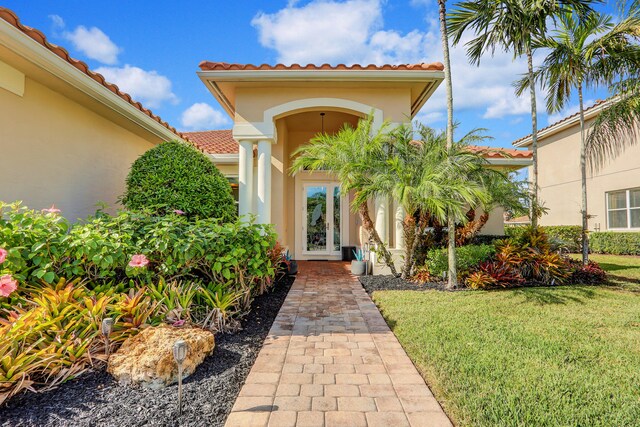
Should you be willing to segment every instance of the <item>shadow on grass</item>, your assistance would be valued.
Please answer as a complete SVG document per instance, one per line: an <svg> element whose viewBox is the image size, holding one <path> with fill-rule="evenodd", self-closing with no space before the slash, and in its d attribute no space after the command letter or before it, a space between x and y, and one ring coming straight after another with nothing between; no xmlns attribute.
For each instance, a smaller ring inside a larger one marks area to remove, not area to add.
<svg viewBox="0 0 640 427"><path fill-rule="evenodd" d="M573 303L584 304L584 299L592 299L596 297L596 293L594 288L582 287L542 287L522 288L513 290L513 295L524 298L523 303L534 303L540 305Z"/></svg>
<svg viewBox="0 0 640 427"><path fill-rule="evenodd" d="M640 266L628 265L619 264L603 262L599 262L598 264L606 271L611 272L621 270L634 270L638 272L640 275Z"/></svg>

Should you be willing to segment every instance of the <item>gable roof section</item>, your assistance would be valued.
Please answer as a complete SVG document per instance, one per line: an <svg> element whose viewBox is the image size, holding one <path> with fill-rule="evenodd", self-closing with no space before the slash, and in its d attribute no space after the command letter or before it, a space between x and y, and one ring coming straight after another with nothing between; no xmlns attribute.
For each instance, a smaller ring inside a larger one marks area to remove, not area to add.
<svg viewBox="0 0 640 427"><path fill-rule="evenodd" d="M107 82L102 75L91 70L88 65L84 62L71 57L67 50L60 46L49 42L43 33L38 30L21 23L17 15L8 8L0 6L0 18L49 51L68 63L70 67L72 67L83 73L88 78L93 80L103 86L115 95L141 112L180 138L185 139L184 135L164 121L150 110L145 108L141 103L136 101L128 94L120 90L117 85Z"/></svg>
<svg viewBox="0 0 640 427"><path fill-rule="evenodd" d="M373 87L404 87L410 90L411 117L413 117L430 97L444 79L444 66L440 62L411 64L361 65L357 64L348 66L344 64L333 65L327 64L316 65L312 64L303 65L299 64L286 65L282 64L271 65L265 64L260 65L202 61L197 74L230 117L234 117L236 112L236 91L240 88L261 86L282 88L288 86L295 87L300 84L318 83L345 86L365 83Z"/></svg>
<svg viewBox="0 0 640 427"><path fill-rule="evenodd" d="M538 130L538 140L540 140L568 128L579 123L579 112L576 112L550 125ZM585 121L597 115L601 110L605 108L613 102L612 98L604 100L599 100L589 107L584 110ZM528 147L532 142L532 135L530 134L512 142L512 145L519 147Z"/></svg>

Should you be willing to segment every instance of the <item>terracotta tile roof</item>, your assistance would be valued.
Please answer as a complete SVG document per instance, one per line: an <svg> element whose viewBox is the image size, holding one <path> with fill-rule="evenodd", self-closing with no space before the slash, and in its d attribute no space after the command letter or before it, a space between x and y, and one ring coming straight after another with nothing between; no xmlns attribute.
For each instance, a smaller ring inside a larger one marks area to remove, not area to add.
<svg viewBox="0 0 640 427"><path fill-rule="evenodd" d="M363 70L404 70L427 71L440 71L444 70L443 64L439 62L427 63L390 65L392 64L378 65L371 64L367 65L356 64L349 66L342 64L334 65L326 64L316 65L312 64L302 65L296 63L289 65L280 64L272 65L264 64L258 65L218 62L202 61L199 65L200 69L204 71L230 71L245 70L249 71L258 70L350 70L358 71Z"/></svg>
<svg viewBox="0 0 640 427"><path fill-rule="evenodd" d="M232 130L208 130L210 131L190 132L185 132L184 135L198 148L206 153L213 154L237 154L239 151L239 145L232 135Z"/></svg>
<svg viewBox="0 0 640 427"><path fill-rule="evenodd" d="M532 158L533 153L528 150L523 150L507 148L500 148L485 146L470 146L470 150L477 152L483 150L485 158L516 158L525 159Z"/></svg>
<svg viewBox="0 0 640 427"><path fill-rule="evenodd" d="M579 112L570 115L556 122L538 130L538 134L545 131L549 130L579 116ZM589 107L583 110L585 115L592 111L594 109L610 101L612 99L607 99L605 100L599 100ZM516 140L512 142L512 145L516 145L532 137L532 133Z"/></svg>
<svg viewBox="0 0 640 427"><path fill-rule="evenodd" d="M8 8L0 6L0 18L24 33L24 34L49 50L89 77L105 87L118 96L136 108L180 137L184 138L182 133L179 132L173 127L139 103L132 99L130 95L121 91L117 85L107 82L101 74L91 71L89 67L85 62L72 58L69 54L67 50L60 46L50 43L42 32L26 25L22 24L16 14Z"/></svg>
<svg viewBox="0 0 640 427"><path fill-rule="evenodd" d="M184 133L195 146L205 152L211 154L237 154L239 150L238 142L232 137L232 130L208 130L210 131L188 132ZM515 158L526 159L531 158L532 152L526 150L522 150L506 148L497 148L481 146L471 146L472 151L485 151L485 158Z"/></svg>

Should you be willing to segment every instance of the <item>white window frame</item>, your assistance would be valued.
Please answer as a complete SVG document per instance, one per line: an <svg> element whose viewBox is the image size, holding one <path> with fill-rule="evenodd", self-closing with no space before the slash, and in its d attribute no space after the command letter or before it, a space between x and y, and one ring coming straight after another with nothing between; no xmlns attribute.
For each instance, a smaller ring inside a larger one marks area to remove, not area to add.
<svg viewBox="0 0 640 427"><path fill-rule="evenodd" d="M633 231L640 230L640 227L631 227L631 210L640 210L640 207L630 207L630 192L640 190L640 187L633 188L609 191L605 193L606 212L607 230L620 230ZM609 213L613 211L625 211L627 219L627 227L611 227L609 223ZM612 193L618 193L620 192L625 192L626 202L626 207L622 208L610 209L609 204L609 195Z"/></svg>

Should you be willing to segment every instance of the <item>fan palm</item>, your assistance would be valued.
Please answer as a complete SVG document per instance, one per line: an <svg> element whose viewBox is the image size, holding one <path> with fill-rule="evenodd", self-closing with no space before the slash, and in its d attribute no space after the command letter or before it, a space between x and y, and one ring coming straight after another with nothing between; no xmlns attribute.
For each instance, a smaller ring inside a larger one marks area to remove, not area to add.
<svg viewBox="0 0 640 427"><path fill-rule="evenodd" d="M478 65L483 55L489 53L493 55L496 49L513 52L514 57L526 56L530 84L532 135L532 156L533 164L531 200L531 224L536 227L539 214L538 191L538 168L537 155L538 141L536 94L534 82L533 53L533 43L535 39L543 37L547 30L549 19L568 10L575 10L581 17L591 10L590 5L595 2L590 0L470 0L459 3L449 16L449 32L453 39L454 46L460 43L465 33L470 30L475 36L466 43L468 57L471 62Z"/></svg>
<svg viewBox="0 0 640 427"><path fill-rule="evenodd" d="M581 145L580 150L582 235L582 259L584 264L588 264L588 231L586 150L587 151L584 113L583 94L585 88L593 88L601 84L611 84L613 80L638 68L639 51L634 42L640 28L640 10L632 8L628 16L614 24L611 16L593 12L580 22L579 17L573 12L566 12L558 16L556 29L551 37L544 37L537 41L535 48L542 48L549 52L542 65L535 73L535 78L547 89L546 104L549 113L555 113L565 108L570 100L573 90L577 91L579 107ZM517 83L517 93L521 93L530 86L530 79L526 78Z"/></svg>
<svg viewBox="0 0 640 427"><path fill-rule="evenodd" d="M347 193L353 190L355 194L351 207L353 211L359 213L363 226L375 244L384 262L390 269L393 275L398 275L391 255L378 233L370 216L367 200L362 194L370 187L373 177L370 171L373 164L382 161L384 154L383 150L385 144L387 124L382 125L381 129L374 132L372 128L373 116L371 115L366 119L360 120L356 128L347 125L335 134L319 133L307 144L301 146L293 153L294 159L290 170L292 174L305 170L316 171L320 170L332 172L339 179L341 192Z"/></svg>

